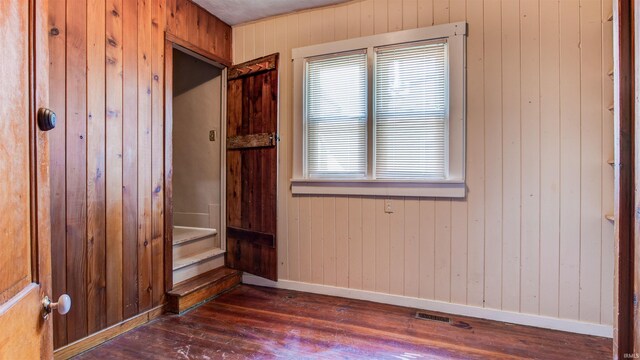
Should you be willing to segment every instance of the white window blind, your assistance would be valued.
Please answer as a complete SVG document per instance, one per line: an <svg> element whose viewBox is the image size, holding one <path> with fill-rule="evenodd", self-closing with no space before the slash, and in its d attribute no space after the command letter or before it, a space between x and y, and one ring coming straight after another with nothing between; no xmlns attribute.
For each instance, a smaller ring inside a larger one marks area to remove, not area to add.
<svg viewBox="0 0 640 360"><path fill-rule="evenodd" d="M434 43L427 43L378 48L376 50L375 87L375 151L376 177L380 179L445 179L446 153L447 82L447 46L445 42Z"/></svg>
<svg viewBox="0 0 640 360"><path fill-rule="evenodd" d="M307 61L305 102L306 124L307 171L309 177L367 177L367 65L366 50L318 58L312 58Z"/></svg>

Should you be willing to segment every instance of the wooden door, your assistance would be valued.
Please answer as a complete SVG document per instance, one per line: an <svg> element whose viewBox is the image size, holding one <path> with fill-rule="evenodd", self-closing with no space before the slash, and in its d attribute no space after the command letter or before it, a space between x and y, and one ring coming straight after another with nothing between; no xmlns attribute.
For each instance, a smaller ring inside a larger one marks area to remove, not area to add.
<svg viewBox="0 0 640 360"><path fill-rule="evenodd" d="M47 83L48 56L46 26L46 0L1 0L0 5L0 31L3 41L0 59L0 254L0 359L28 359L51 358L53 350L51 316L44 320L42 300L51 291L48 156L47 134L36 127L35 113L37 109L46 105L48 92Z"/></svg>
<svg viewBox="0 0 640 360"><path fill-rule="evenodd" d="M277 142L278 118L278 53L234 66L228 72L227 178L227 227L226 231L227 243L226 266L273 280L277 280L276 228L277 224L277 161L278 157Z"/></svg>

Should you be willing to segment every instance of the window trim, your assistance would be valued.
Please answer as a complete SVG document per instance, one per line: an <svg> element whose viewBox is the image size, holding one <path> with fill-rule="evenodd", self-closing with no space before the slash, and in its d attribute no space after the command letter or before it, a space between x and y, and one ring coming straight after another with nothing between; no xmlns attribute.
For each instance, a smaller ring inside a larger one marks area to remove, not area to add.
<svg viewBox="0 0 640 360"><path fill-rule="evenodd" d="M467 27L465 21L422 28L387 33L314 45L292 49L293 73L293 166L291 185L292 194L372 195L391 196L466 197L465 172L465 67L466 61L465 46ZM371 178L359 179L322 179L305 177L304 164L306 160L305 141L304 104L305 72L307 58L366 49L368 62L367 67L368 75L367 96L368 102L367 165L369 177L373 175L373 139L375 135L369 127L373 127L373 85L375 48L406 43L426 41L446 38L448 45L449 86L448 91L449 107L447 148L448 154L447 178L440 180L379 180Z"/></svg>

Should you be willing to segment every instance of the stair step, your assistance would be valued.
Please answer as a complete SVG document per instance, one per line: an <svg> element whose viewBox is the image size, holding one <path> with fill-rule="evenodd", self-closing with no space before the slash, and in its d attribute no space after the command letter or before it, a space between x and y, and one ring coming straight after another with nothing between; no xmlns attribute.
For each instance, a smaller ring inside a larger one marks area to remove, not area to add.
<svg viewBox="0 0 640 360"><path fill-rule="evenodd" d="M214 249L208 250L189 256L177 259L174 259L173 264L173 271L175 271L197 263L204 261L208 259L224 253L224 249L216 248Z"/></svg>
<svg viewBox="0 0 640 360"><path fill-rule="evenodd" d="M173 233L173 246L178 245L193 241L200 239L217 235L217 229L207 228L186 227L180 226L174 226Z"/></svg>
<svg viewBox="0 0 640 360"><path fill-rule="evenodd" d="M177 284L176 284L172 290L168 292L169 306L169 311L176 313L181 313L190 308L222 293L240 284L241 280L241 271L231 269L224 267L220 267L197 276Z"/></svg>

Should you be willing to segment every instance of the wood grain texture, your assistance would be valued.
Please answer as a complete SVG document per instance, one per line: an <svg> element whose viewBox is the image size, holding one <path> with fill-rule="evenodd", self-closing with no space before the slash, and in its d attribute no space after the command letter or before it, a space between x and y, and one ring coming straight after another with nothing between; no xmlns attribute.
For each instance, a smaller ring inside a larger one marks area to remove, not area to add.
<svg viewBox="0 0 640 360"><path fill-rule="evenodd" d="M87 167L86 138L87 132L86 115L87 71L86 6L73 7L66 6L66 52L67 56L66 67L66 103L63 109L52 109L56 112L66 112L67 125L65 129L66 133L66 165L66 271L67 294L73 299L74 306L66 316L67 320L67 341L71 342L79 339L87 335L87 260L86 256L87 246L87 206L86 202L87 190ZM51 154L55 157L63 154ZM52 208L57 208L55 202Z"/></svg>
<svg viewBox="0 0 640 360"><path fill-rule="evenodd" d="M42 320L42 296L52 292L51 269L51 245L49 168L50 164L48 134L37 127L36 116L39 108L47 108L49 95L48 78L49 69L47 23L46 0L17 1L13 0L0 3L1 22L0 27L6 47L0 60L0 73L4 84L0 92L0 134L3 139L0 154L0 170L4 175L0 181L0 187L5 195L0 200L1 221L0 245L3 249L0 257L0 356L7 359L36 358L48 358L52 356L53 339L51 318Z"/></svg>
<svg viewBox="0 0 640 360"><path fill-rule="evenodd" d="M64 239L66 235L66 156L55 156L55 154L64 153L66 146L66 113L60 110L65 108L66 94L65 84L66 74L66 19L65 2L51 1L49 5L49 39L50 69L50 88L49 107L56 111L58 131L51 132L49 136L49 144L51 153L50 174L51 203L56 204L56 211L51 211L51 239ZM66 292L66 241L54 241L52 243L51 260L56 266L52 268L52 298L57 298ZM66 316L53 313L54 333L54 347L58 347L67 342Z"/></svg>
<svg viewBox="0 0 640 360"><path fill-rule="evenodd" d="M123 48L122 61L122 84L123 88L122 113L122 144L123 148L122 159L123 164L122 193L123 208L122 231L123 242L122 246L123 308L123 318L128 318L138 313L138 257L137 236L138 220L137 216L138 206L138 186L137 182L138 172L137 152L138 140L137 136L138 120L138 93L137 80L138 76L137 57L137 36L128 36L132 34L137 34L138 10L136 2L123 1L123 9L121 13L123 30L122 44Z"/></svg>
<svg viewBox="0 0 640 360"><path fill-rule="evenodd" d="M151 0L131 1L115 0L81 1L50 0L48 9L50 50L49 79L52 84L50 108L58 114L57 130L51 133L52 213L52 257L56 265L53 277L54 297L66 292L73 298L73 308L65 318L54 315L56 348L72 342L164 303L165 283L165 195L165 158L164 145L165 127L165 29L183 29L188 32L199 26L197 22L182 21L169 13L178 6L174 0ZM204 31L196 31L199 37L193 41L230 63L230 27L197 7ZM180 0L180 7L197 8L190 1Z"/></svg>
<svg viewBox="0 0 640 360"><path fill-rule="evenodd" d="M615 159L621 166L615 166L615 203L614 207L615 221L615 253L614 314L613 359L623 359L631 354L636 355L640 348L637 301L638 291L638 222L636 214L638 203L636 184L638 177L636 166L638 162L638 149L636 145L637 101L636 96L638 76L635 53L637 44L638 24L636 3L623 1L615 1L613 6L614 22L613 30L615 39L614 46L614 82L615 100L614 123Z"/></svg>
<svg viewBox="0 0 640 360"><path fill-rule="evenodd" d="M165 45L164 32L166 19L165 6L165 1L152 2L151 17L151 143L151 230L150 234L152 257L152 302L154 307L165 303L165 264L164 260L165 252L164 248L165 244L164 232L165 226L164 219L164 190L165 186L164 165L165 160L164 147L165 138L164 127L164 117L165 55Z"/></svg>
<svg viewBox="0 0 640 360"><path fill-rule="evenodd" d="M105 7L106 25L106 125L106 250L106 319L107 325L112 325L123 320L123 35L123 24L122 20L123 6L123 0L108 0Z"/></svg>
<svg viewBox="0 0 640 360"><path fill-rule="evenodd" d="M227 291L240 284L242 279L241 272L236 270L230 269L225 267L221 267L199 275L193 278L178 284L168 293L168 303L167 307L168 311L179 314L211 298Z"/></svg>
<svg viewBox="0 0 640 360"><path fill-rule="evenodd" d="M87 255L87 319L88 333L92 333L106 326L106 177L105 157L106 134L105 111L106 107L105 30L105 0L98 0L87 3L87 79L87 89L91 89L87 94L87 155Z"/></svg>
<svg viewBox="0 0 640 360"><path fill-rule="evenodd" d="M248 148L267 147L276 145L276 133L260 133L258 134L240 135L232 137L227 137L227 149L239 149Z"/></svg>
<svg viewBox="0 0 640 360"><path fill-rule="evenodd" d="M605 163L613 154L613 115L605 108L613 103L613 82L602 81L612 67L612 24L605 19L611 12L611 0L580 1L362 0L265 19L233 27L233 55L236 63L264 56L276 49L281 53L280 120L281 153L278 183L287 190L291 176L293 148L283 149L293 142L293 91L290 58L291 48L461 20L468 22L467 53L466 169L467 197L458 201L420 199L417 217L413 198L391 198L392 206L398 213L384 213L384 198L364 197L355 201L345 196L293 196L286 190L279 211L279 228L286 229L287 239L279 238L279 278L342 287L365 288L379 292L414 296L417 278L419 297L444 301L612 325L613 226L602 217L613 210L613 170ZM366 213L364 203L374 204L372 213ZM364 233L374 228L372 240ZM417 257L415 235L419 236Z"/></svg>
<svg viewBox="0 0 640 360"><path fill-rule="evenodd" d="M243 285L182 316L167 316L124 335L80 356L81 359L99 359L113 357L133 357L142 359L161 358L175 358L188 349L190 357L199 358L235 357L335 358L388 358L409 357L436 359L513 359L517 358L564 359L578 353L582 359L602 359L610 355L611 343L609 339L567 333L464 317L450 316L450 322L446 323L416 319L414 309L298 292ZM251 329L251 337L247 337L247 328Z"/></svg>
<svg viewBox="0 0 640 360"><path fill-rule="evenodd" d="M196 4L188 0L167 0L167 7L166 16L168 25L166 29L167 33L189 43L194 46L214 55L214 59L229 67L232 61L231 50L231 27Z"/></svg>
<svg viewBox="0 0 640 360"><path fill-rule="evenodd" d="M228 267L244 271L274 280L277 280L277 198L278 150L277 146L259 148L249 147L227 149L227 244L226 263ZM278 130L278 67L265 71L251 72L254 61L233 66L229 73L246 74L228 81L227 138L244 137L264 133L276 134ZM278 53L269 57L277 65Z"/></svg>

